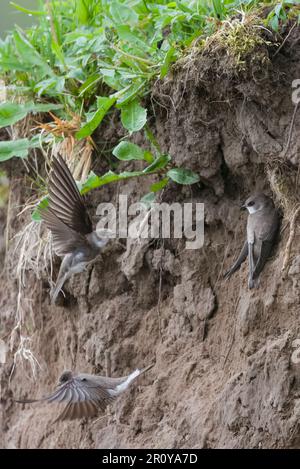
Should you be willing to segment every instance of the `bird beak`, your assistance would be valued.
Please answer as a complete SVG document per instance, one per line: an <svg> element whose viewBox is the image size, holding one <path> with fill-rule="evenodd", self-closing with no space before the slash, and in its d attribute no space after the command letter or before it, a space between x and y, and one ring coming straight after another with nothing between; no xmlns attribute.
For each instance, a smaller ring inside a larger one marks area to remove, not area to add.
<svg viewBox="0 0 300 469"><path fill-rule="evenodd" d="M243 204L240 208L241 210L245 210L247 208L245 204Z"/></svg>

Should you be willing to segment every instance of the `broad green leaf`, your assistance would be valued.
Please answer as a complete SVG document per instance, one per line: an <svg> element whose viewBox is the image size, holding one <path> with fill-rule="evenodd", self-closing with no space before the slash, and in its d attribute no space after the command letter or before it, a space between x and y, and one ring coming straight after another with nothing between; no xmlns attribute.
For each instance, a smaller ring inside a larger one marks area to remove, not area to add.
<svg viewBox="0 0 300 469"><path fill-rule="evenodd" d="M143 128L147 120L147 110L139 104L138 99L130 102L121 108L121 120L124 127L131 132L137 131Z"/></svg>
<svg viewBox="0 0 300 469"><path fill-rule="evenodd" d="M23 71L25 72L32 71L32 66L29 64L21 63L17 60L0 57L0 67L2 71L15 71L13 72L19 71Z"/></svg>
<svg viewBox="0 0 300 469"><path fill-rule="evenodd" d="M28 113L47 112L50 110L53 110L62 108L62 105L52 104L36 104L31 102L23 104L5 102L5 103L0 104L0 128L3 127L9 126L14 124L25 117Z"/></svg>
<svg viewBox="0 0 300 469"><path fill-rule="evenodd" d="M25 63L26 65L30 65L39 67L45 75L51 76L55 75L53 71L35 48L29 41L25 36L23 32L19 29L14 32L13 35L16 47L19 54L21 63Z"/></svg>
<svg viewBox="0 0 300 469"><path fill-rule="evenodd" d="M88 192L93 189L100 187L109 183L115 182L126 179L143 175L143 171L131 171L133 172L125 171L118 174L111 171L109 171L102 176L98 176L93 173L92 172L86 182L82 185L81 193L84 194Z"/></svg>
<svg viewBox="0 0 300 469"><path fill-rule="evenodd" d="M125 171L123 172L118 174L118 179L122 180L123 179L127 179L133 177L135 177L143 175L143 171Z"/></svg>
<svg viewBox="0 0 300 469"><path fill-rule="evenodd" d="M126 92L125 90L123 94L121 89L119 93L119 99L118 97L116 108L120 108L126 104L130 101L131 101L139 94L140 94L143 89L146 85L147 84L147 80L145 79L143 80L139 80L135 82L134 81L130 87L126 87Z"/></svg>
<svg viewBox="0 0 300 469"><path fill-rule="evenodd" d="M81 85L78 91L78 95L79 97L83 95L86 91L96 84L100 79L101 81L101 76L97 73L87 78L85 82Z"/></svg>
<svg viewBox="0 0 300 469"><path fill-rule="evenodd" d="M185 185L192 184L199 182L200 178L199 175L188 169L182 168L175 168L173 169L172 169L167 172L167 176L175 182L179 184Z"/></svg>
<svg viewBox="0 0 300 469"><path fill-rule="evenodd" d="M40 97L42 94L53 95L56 97L56 95L62 93L64 89L65 81L64 77L59 77L55 76L55 77L50 78L39 82L35 85L34 90Z"/></svg>
<svg viewBox="0 0 300 469"><path fill-rule="evenodd" d="M36 113L43 112L47 112L51 110L55 110L63 108L63 105L59 104L49 103L33 103L29 102L31 103L25 103L24 106L26 108L27 112Z"/></svg>
<svg viewBox="0 0 300 469"><path fill-rule="evenodd" d="M22 105L20 105L12 103L4 102L6 103L0 104L0 128L12 125L18 121L22 119L27 115L27 110L23 108L25 107Z"/></svg>
<svg viewBox="0 0 300 469"><path fill-rule="evenodd" d="M119 91L123 87L121 83L119 74L115 74L113 75L103 75L102 79L104 83L108 85L112 90L116 90Z"/></svg>
<svg viewBox="0 0 300 469"><path fill-rule="evenodd" d="M144 160L145 152L144 150L135 144L127 141L121 141L114 149L112 153L115 156L120 160L128 161L131 160Z"/></svg>
<svg viewBox="0 0 300 469"><path fill-rule="evenodd" d="M28 154L28 150L33 147L39 146L36 140L32 141L26 139L22 139L10 141L0 141L0 162L8 160L14 157L26 158Z"/></svg>
<svg viewBox="0 0 300 469"><path fill-rule="evenodd" d="M275 6L274 11L277 17L283 19L287 18L286 17L286 15L283 7L281 6L284 4L280 3Z"/></svg>
<svg viewBox="0 0 300 469"><path fill-rule="evenodd" d="M97 100L97 105L98 109L93 115L90 121L85 124L75 135L77 139L81 139L91 135L100 124L110 108L115 103L116 99L115 97L98 97Z"/></svg>
<svg viewBox="0 0 300 469"><path fill-rule="evenodd" d="M279 27L279 20L278 16L274 15L269 19L268 23L271 28L275 31L278 31Z"/></svg>
<svg viewBox="0 0 300 469"><path fill-rule="evenodd" d="M178 54L177 50L173 47L171 47L168 51L165 56L164 61L161 67L160 74L160 78L164 78L167 74L169 70L170 66L171 63L175 62L178 56Z"/></svg>
<svg viewBox="0 0 300 469"><path fill-rule="evenodd" d="M148 44L141 39L140 38L138 34L128 25L117 25L116 28L118 35L121 40L126 41L131 44L136 48L139 48L139 50L144 51L151 51L152 49Z"/></svg>
<svg viewBox="0 0 300 469"><path fill-rule="evenodd" d="M108 68L100 68L99 70L102 75L109 77L114 77L116 72L115 71L114 69Z"/></svg>
<svg viewBox="0 0 300 469"><path fill-rule="evenodd" d="M185 12L187 12L191 14L193 14L193 10L189 8L185 5L184 4L177 1L176 3L176 7L177 7L181 10Z"/></svg>
<svg viewBox="0 0 300 469"><path fill-rule="evenodd" d="M152 152L151 152L147 150L144 153L144 159L147 163L152 164L154 162L155 158Z"/></svg>
<svg viewBox="0 0 300 469"><path fill-rule="evenodd" d="M152 184L150 188L151 192L157 192L164 188L168 183L170 178L166 177L161 180L157 182Z"/></svg>
<svg viewBox="0 0 300 469"><path fill-rule="evenodd" d="M132 25L137 23L139 18L138 17L137 13L131 8L125 4L115 1L113 1L110 7L110 13L114 22L118 25L125 24L130 24Z"/></svg>
<svg viewBox="0 0 300 469"><path fill-rule="evenodd" d="M87 179L83 184L81 188L81 193L84 194L97 187L98 187L97 185L99 178L93 171L91 171Z"/></svg>
<svg viewBox="0 0 300 469"><path fill-rule="evenodd" d="M154 192L150 192L142 197L140 201L145 207L145 208L149 209L155 200L155 196Z"/></svg>
<svg viewBox="0 0 300 469"><path fill-rule="evenodd" d="M159 157L155 159L153 163L143 170L144 173L151 173L157 171L157 170L165 168L168 163L169 163L171 159L170 155L160 155Z"/></svg>

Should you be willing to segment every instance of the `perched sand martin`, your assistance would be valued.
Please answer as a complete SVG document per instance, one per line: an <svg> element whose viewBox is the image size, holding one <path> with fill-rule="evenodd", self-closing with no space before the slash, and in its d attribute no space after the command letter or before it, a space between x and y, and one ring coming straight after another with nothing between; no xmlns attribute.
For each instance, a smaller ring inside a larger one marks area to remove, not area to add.
<svg viewBox="0 0 300 469"><path fill-rule="evenodd" d="M279 228L279 215L271 198L262 193L258 193L249 197L241 208L249 211L247 226L247 237L239 256L231 268L224 274L224 278L229 278L232 274L238 270L248 255L249 263L249 276L248 285L251 290L255 285L254 280L259 276L269 256Z"/></svg>

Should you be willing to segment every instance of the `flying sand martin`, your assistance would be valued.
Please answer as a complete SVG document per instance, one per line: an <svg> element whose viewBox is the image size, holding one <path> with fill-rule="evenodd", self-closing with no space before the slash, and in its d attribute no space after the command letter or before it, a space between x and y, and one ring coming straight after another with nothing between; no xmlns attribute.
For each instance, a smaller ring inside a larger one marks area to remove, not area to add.
<svg viewBox="0 0 300 469"><path fill-rule="evenodd" d="M109 237L103 239L93 228L92 223L87 211L86 206L73 177L63 158L59 155L58 159L53 157L52 170L50 174L48 193L49 191L49 204L47 208L38 210L48 229L52 232L54 248L57 255L63 257L56 283L50 294L52 304L54 304L58 295L67 279L74 274L82 272L90 261L96 257L109 240Z"/></svg>
<svg viewBox="0 0 300 469"><path fill-rule="evenodd" d="M231 268L224 274L224 278L229 278L232 274L238 270L248 255L249 263L249 274L248 285L251 290L255 285L255 280L259 275L263 269L266 262L269 256L279 228L279 215L271 198L262 193L258 193L249 197L241 208L249 211L247 226L247 237L239 256Z"/></svg>
<svg viewBox="0 0 300 469"><path fill-rule="evenodd" d="M141 370L137 369L127 376L119 378L112 378L82 373L74 373L70 371L66 371L60 376L57 388L54 392L47 396L37 399L19 399L14 401L20 403L30 403L46 401L48 403L58 403L64 405L64 407L56 419L53 423L59 420L70 420L85 417L94 417L99 414L99 410L104 411L107 406L122 393L142 374L150 369L154 366L153 364Z"/></svg>

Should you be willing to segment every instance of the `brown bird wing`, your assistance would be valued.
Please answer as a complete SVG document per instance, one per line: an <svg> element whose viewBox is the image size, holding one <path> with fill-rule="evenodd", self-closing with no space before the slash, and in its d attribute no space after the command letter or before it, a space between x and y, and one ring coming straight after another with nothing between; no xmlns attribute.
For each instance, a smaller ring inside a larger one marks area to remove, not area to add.
<svg viewBox="0 0 300 469"><path fill-rule="evenodd" d="M253 278L257 278L262 271L269 257L272 250L273 244L273 242L267 241L263 241L261 244L260 249L259 256L254 268L253 273Z"/></svg>
<svg viewBox="0 0 300 469"><path fill-rule="evenodd" d="M99 409L104 411L107 405L113 401L115 397L110 394L109 391L93 381L93 379L82 379L75 376L65 383L59 386L57 390L45 399L50 403L54 402L57 403L66 403L65 407L56 420L72 419L86 417L92 417L98 414Z"/></svg>
<svg viewBox="0 0 300 469"><path fill-rule="evenodd" d="M256 235L260 243L260 247L256 264L254 268L253 274L253 278L257 278L263 269L265 264L270 256L275 239L278 232L280 221L279 216L276 210L274 210L271 217L266 218L261 220L261 224L259 225L259 229Z"/></svg>
<svg viewBox="0 0 300 469"><path fill-rule="evenodd" d="M56 216L72 229L84 235L92 232L92 222L87 212L83 197L81 195L77 187L74 179L68 167L62 157L60 156L57 158L53 158L52 169L49 182L49 207Z"/></svg>
<svg viewBox="0 0 300 469"><path fill-rule="evenodd" d="M255 229L255 235L260 241L265 242L263 241L271 242L273 241L277 233L279 226L279 216L276 210L273 210L265 214L263 211L259 218L257 218Z"/></svg>
<svg viewBox="0 0 300 469"><path fill-rule="evenodd" d="M78 374L77 376L73 376L64 383L59 385L53 393L39 399L20 399L14 401L20 403L31 403L45 401L49 403L55 403L59 404L66 403L64 408L55 421L62 420L96 416L100 410L104 411L107 405L111 403L118 395L110 395L109 389L113 389L118 385L123 383L128 377L116 378L109 378L85 374ZM151 364L140 371L140 375L152 368L155 364Z"/></svg>
<svg viewBox="0 0 300 469"><path fill-rule="evenodd" d="M46 209L40 210L40 214L45 223L47 227L52 233L54 247L55 251L59 256L63 256L67 254L71 253L76 249L88 244L87 243L86 238L79 232L75 231L62 221L50 207Z"/></svg>

